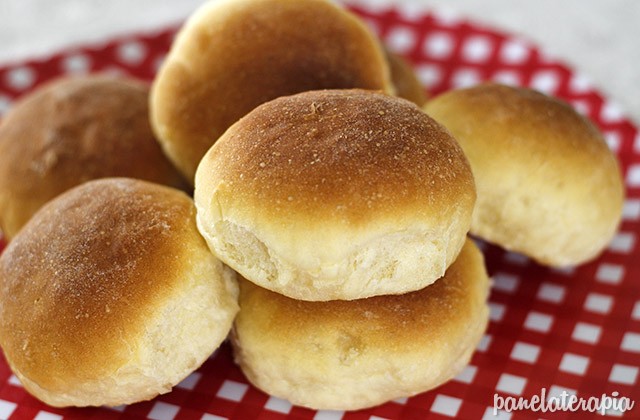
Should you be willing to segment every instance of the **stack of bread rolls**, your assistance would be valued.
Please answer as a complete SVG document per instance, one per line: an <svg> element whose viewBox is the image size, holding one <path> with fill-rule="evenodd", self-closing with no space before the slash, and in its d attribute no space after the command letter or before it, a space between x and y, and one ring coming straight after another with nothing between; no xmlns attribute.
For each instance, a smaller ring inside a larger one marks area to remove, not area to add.
<svg viewBox="0 0 640 420"><path fill-rule="evenodd" d="M0 259L0 344L12 369L28 391L52 406L120 405L145 400L167 391L199 366L230 335L236 361L251 383L268 393L314 409L359 409L430 390L456 375L469 360L487 325L489 281L481 252L467 236L469 232L550 265L581 263L598 255L614 232L621 214L622 190L618 165L595 127L564 104L531 91L495 85L451 92L426 103L425 93L407 64L386 50L359 19L327 0L220 0L207 3L185 23L153 83L147 111L147 88L130 81L99 78L68 80L45 86L20 102L0 124L0 224L10 242ZM598 185L598 205L589 202L592 185ZM179 189L194 186L194 200Z"/></svg>
<svg viewBox="0 0 640 420"><path fill-rule="evenodd" d="M487 324L488 280L481 255L473 243L466 240L475 199L475 189L470 167L460 147L447 131L410 102L381 93L361 90L322 90L278 98L256 108L226 131L201 160L194 182L198 225L214 254L240 274L240 309L232 335L236 360L251 382L266 392L306 407L329 409L357 409L425 391L451 378L467 363Z"/></svg>

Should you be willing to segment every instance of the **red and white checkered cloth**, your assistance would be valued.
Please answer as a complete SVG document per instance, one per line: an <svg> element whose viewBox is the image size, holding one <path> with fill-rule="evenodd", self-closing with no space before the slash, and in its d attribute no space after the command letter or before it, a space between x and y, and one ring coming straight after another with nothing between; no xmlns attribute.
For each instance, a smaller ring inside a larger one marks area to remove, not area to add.
<svg viewBox="0 0 640 420"><path fill-rule="evenodd" d="M625 418L640 418L640 257L638 242L640 234L640 133L615 104L596 91L587 78L547 55L526 41L453 16L417 9L367 9L362 6L352 9L365 19L391 49L407 57L431 94L487 80L532 87L568 101L597 124L622 163L627 191L622 226L607 250L596 261L573 269L551 270L537 265L521 255L508 253L489 245L483 247L494 284L490 298L491 324L471 362L457 378L432 391L359 412L315 412L269 396L251 386L233 362L227 344L171 392L147 402L117 408L57 409L45 405L28 395L0 355L0 418L24 419L91 418L213 419L284 418L324 419L435 418L586 418L590 413L566 413L502 412L493 417L493 395L532 397L544 388L555 396L565 390L584 398L616 392L635 401L637 408L624 414ZM151 80L170 46L176 27L163 31L120 38L102 45L74 48L43 59L0 68L0 114L6 111L15 99L45 81L63 74L111 71Z"/></svg>

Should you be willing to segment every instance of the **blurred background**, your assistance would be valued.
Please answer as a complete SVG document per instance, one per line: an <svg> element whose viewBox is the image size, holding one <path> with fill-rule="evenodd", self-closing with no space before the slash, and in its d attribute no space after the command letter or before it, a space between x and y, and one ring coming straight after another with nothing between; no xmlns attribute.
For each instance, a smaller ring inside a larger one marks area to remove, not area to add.
<svg viewBox="0 0 640 420"><path fill-rule="evenodd" d="M619 104L636 122L640 120L640 0L374 0L341 0L348 4L365 4L383 8L391 4L401 4L405 7L430 8L452 13L519 35L532 41L552 56L562 59L588 77L602 92ZM62 48L79 44L99 42L115 35L151 30L180 22L204 1L198 0L0 0L0 65L13 63L22 59L46 56Z"/></svg>

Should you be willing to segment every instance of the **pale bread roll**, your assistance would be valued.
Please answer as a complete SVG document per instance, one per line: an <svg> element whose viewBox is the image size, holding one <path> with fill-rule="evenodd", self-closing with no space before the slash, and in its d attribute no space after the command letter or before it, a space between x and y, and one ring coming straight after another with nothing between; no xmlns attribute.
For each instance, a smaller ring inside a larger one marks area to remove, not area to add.
<svg viewBox="0 0 640 420"><path fill-rule="evenodd" d="M508 249L520 252L543 264L553 266L569 266L583 263L598 256L613 237L621 218L624 195L624 188L618 163L601 134L594 125L564 102L531 90L492 84L485 84L474 87L451 91L433 99L424 108L428 114L446 126L461 144L471 164L478 189L478 197L471 227L473 234Z"/></svg>
<svg viewBox="0 0 640 420"><path fill-rule="evenodd" d="M489 282L481 253L469 239L457 259L449 268L443 278L422 290L402 295L376 297L352 301L308 302L294 300L258 287L245 280L240 281L240 311L236 319L231 337L235 352L235 359L249 380L264 392L288 400L294 404L316 409L354 410L377 405L397 398L411 396L439 386L459 373L469 361L487 326L489 312L487 302Z"/></svg>
<svg viewBox="0 0 640 420"><path fill-rule="evenodd" d="M61 195L44 206L9 244L0 257L0 343L8 363L25 388L36 397L52 406L90 406L127 404L152 398L168 391L204 362L226 337L238 308L235 275L210 253L195 224L195 209L190 198L180 191L139 180L113 178L88 182Z"/></svg>

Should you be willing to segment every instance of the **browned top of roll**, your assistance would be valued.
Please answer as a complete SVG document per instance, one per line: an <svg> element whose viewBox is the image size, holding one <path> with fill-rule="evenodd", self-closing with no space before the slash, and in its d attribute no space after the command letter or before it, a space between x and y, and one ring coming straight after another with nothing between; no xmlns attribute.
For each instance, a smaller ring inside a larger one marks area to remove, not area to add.
<svg viewBox="0 0 640 420"><path fill-rule="evenodd" d="M361 90L328 90L307 92L274 100L259 107L228 130L203 159L198 171L196 195L204 199L215 191L220 204L225 210L242 208L268 223L305 223L308 227L326 224L333 226L345 223L353 227L373 221L392 220L404 226L425 219L446 220L457 208L472 209L475 198L475 188L469 165L460 147L445 129L408 101L384 94Z"/></svg>
<svg viewBox="0 0 640 420"><path fill-rule="evenodd" d="M146 320L154 314L161 302L185 281L183 273L188 269L190 250L206 247L195 226L195 209L189 197L179 191L147 182L122 178L93 181L70 190L42 208L8 246L0 258L0 343L14 366L32 381L49 390L68 389L64 381L99 376L108 376L140 350L125 348L130 339L144 334Z"/></svg>
<svg viewBox="0 0 640 420"><path fill-rule="evenodd" d="M163 154L151 130L148 115L148 87L140 82L103 76L91 76L82 78L60 79L41 87L18 102L0 123L0 225L7 235L13 236L38 208L50 199L72 187L88 180L111 176L123 176L137 178L177 187L184 187L184 181Z"/></svg>
<svg viewBox="0 0 640 420"><path fill-rule="evenodd" d="M195 13L180 32L164 65L154 83L152 107L154 127L173 159L191 180L200 159L223 132L232 124L260 104L278 97L315 89L340 88L391 89L388 70L382 50L374 36L356 17L326 0L249 0L245 1L214 1L208 3Z"/></svg>

